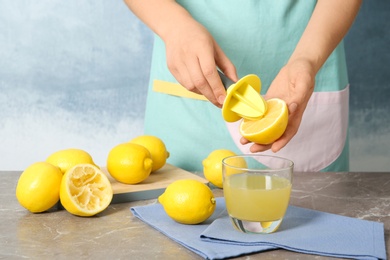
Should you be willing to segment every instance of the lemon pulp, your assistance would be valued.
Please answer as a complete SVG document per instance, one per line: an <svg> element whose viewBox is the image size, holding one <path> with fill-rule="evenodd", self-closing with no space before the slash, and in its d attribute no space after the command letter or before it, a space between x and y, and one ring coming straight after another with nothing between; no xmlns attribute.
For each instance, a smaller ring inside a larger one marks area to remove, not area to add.
<svg viewBox="0 0 390 260"><path fill-rule="evenodd" d="M60 199L63 206L67 211L75 215L82 216L92 216L99 213L108 207L113 197L113 193L111 185L108 179L102 171L94 165L88 164L79 164L69 169L64 175L61 183L60 192Z"/></svg>
<svg viewBox="0 0 390 260"><path fill-rule="evenodd" d="M240 132L243 137L252 142L263 144L271 144L283 135L288 123L288 109L286 103L280 99L274 98L266 101L267 103L267 110L262 119L257 120L253 120L243 119L240 125Z"/></svg>

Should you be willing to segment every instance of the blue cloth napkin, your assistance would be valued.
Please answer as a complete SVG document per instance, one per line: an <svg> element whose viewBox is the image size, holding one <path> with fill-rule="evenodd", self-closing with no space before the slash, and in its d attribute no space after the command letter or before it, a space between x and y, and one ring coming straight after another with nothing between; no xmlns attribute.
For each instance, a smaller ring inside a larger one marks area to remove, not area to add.
<svg viewBox="0 0 390 260"><path fill-rule="evenodd" d="M217 198L217 206L213 215L204 223L197 225L184 225L171 220L166 214L161 204L155 204L130 208L133 214L138 218L185 247L207 259L221 259L274 249L281 248L297 252L327 256L360 259L386 259L383 223L356 219L297 207L289 206L285 217L277 232L265 235L257 234L244 234L234 229L228 217L225 207L225 202L223 198Z"/></svg>
<svg viewBox="0 0 390 260"><path fill-rule="evenodd" d="M206 259L221 259L250 253L263 251L276 248L274 246L266 245L261 245L253 247L251 246L248 247L239 245L229 245L218 243L212 243L201 240L200 236L205 229L216 219L222 215L226 215L224 200L217 199L217 205L213 215L206 221L197 225L186 225L177 223L167 216L161 204L154 204L143 206L132 207L131 212L138 218L148 224L173 240Z"/></svg>

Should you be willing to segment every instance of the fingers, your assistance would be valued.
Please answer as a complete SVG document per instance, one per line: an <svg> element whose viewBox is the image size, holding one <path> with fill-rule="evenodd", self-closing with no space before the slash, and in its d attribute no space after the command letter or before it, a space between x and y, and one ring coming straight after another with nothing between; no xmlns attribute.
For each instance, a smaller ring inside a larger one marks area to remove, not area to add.
<svg viewBox="0 0 390 260"><path fill-rule="evenodd" d="M281 137L272 144L271 150L276 153L280 150L295 136L298 131L299 126L301 121L301 115L297 115L301 112L298 109L298 104L296 103L292 103L288 105L289 112L289 116L288 125L285 131Z"/></svg>
<svg viewBox="0 0 390 260"><path fill-rule="evenodd" d="M203 74L205 77L208 84L208 88L207 91L210 91L209 95L213 97L216 101L218 106L222 106L223 103L226 96L226 91L218 74L216 66L212 68L205 66L202 70Z"/></svg>
<svg viewBox="0 0 390 260"><path fill-rule="evenodd" d="M250 152L254 153L261 152L271 149L271 151L275 153L282 149L295 135L297 131L297 129L292 127L290 128L288 127L283 135L277 140L273 143L271 144L265 145L254 143L252 144L250 148ZM243 144L249 144L250 142L246 140L247 141L240 140L242 145Z"/></svg>
<svg viewBox="0 0 390 260"><path fill-rule="evenodd" d="M178 82L188 90L195 93L204 95L207 99L215 105L221 107L226 94L220 78L218 74L215 62L213 57L200 57L194 56L180 62L175 62L171 65L167 64L172 74L178 81Z"/></svg>
<svg viewBox="0 0 390 260"><path fill-rule="evenodd" d="M220 70L230 79L234 82L237 82L238 80L236 69L232 62L228 59L226 55L220 49L220 53L217 56L217 64ZM226 91L224 87L220 88L219 86L215 85L218 89L217 88L213 89L214 92L218 98L218 100L222 105L226 97Z"/></svg>
<svg viewBox="0 0 390 260"><path fill-rule="evenodd" d="M168 67L173 76L175 77L178 82L188 90L193 92L197 94L203 94L196 88L195 88L188 70L186 69L178 69L181 68L186 68L186 67L185 63L179 61L179 65L175 63L168 64Z"/></svg>
<svg viewBox="0 0 390 260"><path fill-rule="evenodd" d="M298 129L295 127L288 127L283 135L277 140L272 144L271 148L272 152L276 153L277 152L283 148L295 135L296 134Z"/></svg>
<svg viewBox="0 0 390 260"><path fill-rule="evenodd" d="M193 61L187 63L187 70L191 79L192 84L189 90L194 92L194 90L198 91L202 94L211 102L217 106L223 105L218 101L218 97L222 94L217 93L218 94L214 93L214 89L222 88L222 93L224 95L224 90L220 79L218 75L215 63L213 59L209 57L204 58L200 57Z"/></svg>
<svg viewBox="0 0 390 260"><path fill-rule="evenodd" d="M200 51L187 50L179 55L173 51L168 53L169 59L167 59L169 69L178 82L188 90L195 93L204 95L208 100L218 107L222 107L222 105L226 96L226 91L219 76L217 69L218 65L227 76L233 80L237 79L235 67L219 47L213 39L209 48L204 48Z"/></svg>
<svg viewBox="0 0 390 260"><path fill-rule="evenodd" d="M301 123L304 111L314 90L315 78L315 73L310 63L303 61L298 61L287 65L282 68L271 84L266 94L266 99L274 97L281 98L287 103L289 112L288 123L287 127L284 133L280 138L270 145L253 144L250 148L250 152L261 152L270 149L274 152L278 152L290 142L297 133ZM241 144L248 144L250 141L241 140Z"/></svg>
<svg viewBox="0 0 390 260"><path fill-rule="evenodd" d="M221 107L226 96L226 92L218 73L216 64L213 53L202 53L203 55L199 57L199 63L201 70L201 72L204 78L205 84L198 87L202 87L204 88L199 90L211 101L217 106Z"/></svg>
<svg viewBox="0 0 390 260"><path fill-rule="evenodd" d="M265 151L271 148L271 144L269 145L263 145L255 143L250 147L250 152L254 153L259 152ZM244 145L251 143L251 142L246 139L247 138L241 137L240 142L243 146Z"/></svg>
<svg viewBox="0 0 390 260"><path fill-rule="evenodd" d="M275 153L282 149L296 134L298 130L301 120L300 111L299 111L297 103L291 103L288 108L289 108L289 116L288 125L285 131L281 137L273 143L272 144L264 145L255 143L251 145L250 150L251 153L263 152L267 150L271 149L271 151ZM243 137L239 140L241 144L245 145L250 143L250 141L249 141Z"/></svg>

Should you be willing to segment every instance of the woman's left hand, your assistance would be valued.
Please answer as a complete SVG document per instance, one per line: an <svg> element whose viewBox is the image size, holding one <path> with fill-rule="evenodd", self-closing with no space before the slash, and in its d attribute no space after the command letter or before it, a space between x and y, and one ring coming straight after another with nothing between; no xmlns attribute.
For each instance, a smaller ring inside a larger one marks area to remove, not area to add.
<svg viewBox="0 0 390 260"><path fill-rule="evenodd" d="M304 111L311 96L314 90L315 80L315 69L309 61L302 59L289 62L288 64L283 67L273 81L265 96L265 99L276 98L284 99L288 107L289 113L288 125L283 135L273 143L268 145L263 145L254 143L250 148L250 152L261 152L270 149L274 152L276 152L283 148L296 134L300 125ZM240 140L242 144L249 144L248 140L243 137Z"/></svg>

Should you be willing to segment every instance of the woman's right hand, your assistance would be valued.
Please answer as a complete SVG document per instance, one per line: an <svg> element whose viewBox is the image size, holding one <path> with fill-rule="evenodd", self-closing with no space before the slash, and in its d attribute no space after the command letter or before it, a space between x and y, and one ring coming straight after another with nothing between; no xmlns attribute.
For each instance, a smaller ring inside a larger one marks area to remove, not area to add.
<svg viewBox="0 0 390 260"><path fill-rule="evenodd" d="M167 64L170 71L180 84L190 91L203 95L215 105L221 107L226 96L226 92L217 71L217 67L228 77L233 81L237 81L236 69L232 63L224 53L207 29L193 18L189 12L174 0L125 0L126 3L133 12L164 41L166 48L166 52Z"/></svg>
<svg viewBox="0 0 390 260"><path fill-rule="evenodd" d="M163 37L166 47L166 54L167 64L170 71L180 84L190 91L203 95L216 106L221 107L226 96L226 92L223 86L217 71L217 67L228 77L234 81L237 81L236 69L232 63L219 46L215 40L205 27L192 18L187 19L167 33Z"/></svg>

